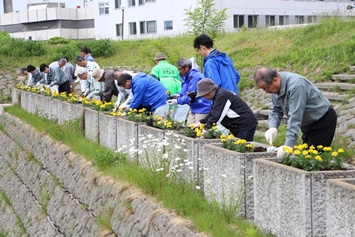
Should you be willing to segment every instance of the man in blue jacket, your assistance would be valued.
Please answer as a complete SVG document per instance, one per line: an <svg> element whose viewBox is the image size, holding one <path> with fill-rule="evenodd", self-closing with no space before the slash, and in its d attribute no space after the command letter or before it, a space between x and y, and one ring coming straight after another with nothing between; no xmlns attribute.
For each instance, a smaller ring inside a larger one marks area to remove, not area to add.
<svg viewBox="0 0 355 237"><path fill-rule="evenodd" d="M132 89L133 98L130 104L129 103L129 108L133 109L137 109L143 107L151 111L155 115L162 116L166 116L168 113L169 107L166 103L167 98L166 89L158 80L144 73L139 73L132 78L132 76L126 73L122 73L117 80L117 84L125 89Z"/></svg>
<svg viewBox="0 0 355 237"><path fill-rule="evenodd" d="M238 89L237 85L240 79L240 76L238 72L235 68L231 59L224 53L217 50L213 48L213 41L208 35L203 34L194 39L193 47L198 50L199 54L204 58L203 64L204 68L204 76L207 78L211 78L217 86L233 92L238 96Z"/></svg>
<svg viewBox="0 0 355 237"><path fill-rule="evenodd" d="M202 73L197 69L193 69L191 60L186 58L182 58L177 61L176 65L179 71L180 75L182 79L182 89L180 93L174 96L177 98L170 99L166 102L170 105L176 104L183 105L189 105L191 110L187 120L187 124L197 123L201 119L202 119L210 112L212 104L211 102L202 97L196 99L197 87L197 83L204 77Z"/></svg>

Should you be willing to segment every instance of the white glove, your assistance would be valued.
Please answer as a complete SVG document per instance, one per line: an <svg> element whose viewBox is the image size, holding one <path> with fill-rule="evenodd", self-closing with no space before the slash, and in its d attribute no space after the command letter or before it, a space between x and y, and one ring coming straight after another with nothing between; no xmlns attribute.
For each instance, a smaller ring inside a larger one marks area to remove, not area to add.
<svg viewBox="0 0 355 237"><path fill-rule="evenodd" d="M129 107L128 106L128 104L129 103L126 102L122 103L119 107L120 109L125 108Z"/></svg>
<svg viewBox="0 0 355 237"><path fill-rule="evenodd" d="M278 130L275 128L272 128L268 129L265 133L265 137L269 145L273 144L273 142L278 133Z"/></svg>
<svg viewBox="0 0 355 237"><path fill-rule="evenodd" d="M40 86L40 83L38 82L37 81L36 86Z"/></svg>
<svg viewBox="0 0 355 237"><path fill-rule="evenodd" d="M177 99L169 99L171 100L167 100L166 103L166 104L171 105L173 105L177 104Z"/></svg>
<svg viewBox="0 0 355 237"><path fill-rule="evenodd" d="M174 94L170 96L175 99L176 99L180 97L180 95L178 94Z"/></svg>
<svg viewBox="0 0 355 237"><path fill-rule="evenodd" d="M294 150L290 147L285 145L281 146L280 147L275 149L276 152L277 150L277 157L283 157L285 153L286 154L288 153L287 150L291 152Z"/></svg>

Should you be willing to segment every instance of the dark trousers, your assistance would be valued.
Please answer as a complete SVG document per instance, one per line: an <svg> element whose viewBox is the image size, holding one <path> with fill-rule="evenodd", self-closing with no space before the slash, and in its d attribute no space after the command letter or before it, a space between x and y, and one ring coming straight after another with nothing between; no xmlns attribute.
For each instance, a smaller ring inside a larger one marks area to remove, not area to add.
<svg viewBox="0 0 355 237"><path fill-rule="evenodd" d="M70 84L69 80L64 83L58 86L58 91L59 93L63 92L67 92L65 93L70 94L71 92Z"/></svg>
<svg viewBox="0 0 355 237"><path fill-rule="evenodd" d="M312 145L315 147L319 145L322 145L328 147L330 146L334 137L336 127L337 123L337 116L332 106L330 106L328 110L324 115L324 116L317 121L309 125L301 127L301 130L303 134L302 137L303 143L307 143L310 147Z"/></svg>
<svg viewBox="0 0 355 237"><path fill-rule="evenodd" d="M253 141L256 128L257 127L253 127L252 129L246 131L242 131L242 132L234 130L235 129L230 129L230 132L237 138L244 139L249 142L249 141Z"/></svg>

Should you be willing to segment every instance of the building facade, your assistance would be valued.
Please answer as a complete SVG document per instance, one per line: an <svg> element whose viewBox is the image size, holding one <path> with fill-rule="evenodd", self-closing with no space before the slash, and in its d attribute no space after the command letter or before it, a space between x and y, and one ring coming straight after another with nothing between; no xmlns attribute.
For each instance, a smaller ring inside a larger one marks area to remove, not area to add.
<svg viewBox="0 0 355 237"><path fill-rule="evenodd" d="M90 7L94 7L96 38L98 39L102 38L119 39L130 39L153 38L160 36L171 36L185 33L190 29L185 24L184 20L185 16L185 10L190 8L194 9L197 5L196 0L89 0L85 0L91 2ZM333 15L350 16L354 15L355 10L347 10L348 5L354 6L354 2L347 0L325 0L321 1L317 0L250 0L246 1L230 0L215 0L215 9L220 10L226 8L228 17L225 23L225 31L232 32L237 31L243 27L251 28L271 26L311 23L316 22L322 15Z"/></svg>
<svg viewBox="0 0 355 237"><path fill-rule="evenodd" d="M55 4L49 3L45 4L32 4L27 11L19 12L13 12L0 15L0 31L7 31L11 37L27 39L31 36L33 40L47 40L53 37L60 36L65 38L78 39L93 39L96 37L94 19L94 8L63 8L63 4L53 3Z"/></svg>

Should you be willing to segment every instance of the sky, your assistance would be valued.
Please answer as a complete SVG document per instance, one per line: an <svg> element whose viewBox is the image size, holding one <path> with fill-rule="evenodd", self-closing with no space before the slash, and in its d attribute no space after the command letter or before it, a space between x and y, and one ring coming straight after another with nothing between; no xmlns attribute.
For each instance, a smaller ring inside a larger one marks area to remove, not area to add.
<svg viewBox="0 0 355 237"><path fill-rule="evenodd" d="M48 1L38 0L12 0L13 8L13 12L20 11L27 11L27 4L32 3L45 3ZM60 1L54 0L50 0L47 2L56 2L65 3L67 9L68 8L76 8L76 6L80 6L83 7L83 0L58 0ZM0 0L0 13L2 14L4 13L3 6L3 0Z"/></svg>

